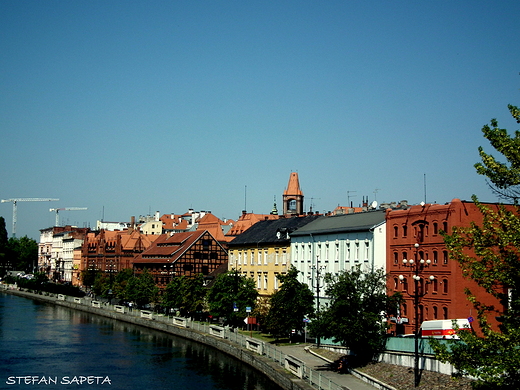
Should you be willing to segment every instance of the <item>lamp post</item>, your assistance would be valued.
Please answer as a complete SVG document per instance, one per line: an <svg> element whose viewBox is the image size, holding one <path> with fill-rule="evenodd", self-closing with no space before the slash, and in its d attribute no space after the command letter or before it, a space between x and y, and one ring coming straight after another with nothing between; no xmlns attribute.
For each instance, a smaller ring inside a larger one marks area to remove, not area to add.
<svg viewBox="0 0 520 390"><path fill-rule="evenodd" d="M419 291L419 288L421 280L421 272L432 263L430 260L419 259L418 255L419 243L414 243L415 253L415 259L403 259L403 266L410 268L410 271L414 280L414 291L413 295L406 291L409 296L413 298L414 308L414 382L414 386L418 387L420 382L419 367L419 311L418 313L419 307L420 299L426 295L426 291ZM425 284L430 283L436 278L431 274ZM402 274L398 276L401 282L406 278Z"/></svg>
<svg viewBox="0 0 520 390"><path fill-rule="evenodd" d="M319 263L319 256L317 256L317 260L316 265L312 266L311 269L316 272L316 281L314 284L314 280L311 275L310 279L309 277L311 285L312 288L316 288L317 299L317 303L316 312L318 323L320 319L320 285L321 271L326 268L324 267L326 266L320 266ZM317 340L317 348L320 348L320 337L319 332L316 336Z"/></svg>

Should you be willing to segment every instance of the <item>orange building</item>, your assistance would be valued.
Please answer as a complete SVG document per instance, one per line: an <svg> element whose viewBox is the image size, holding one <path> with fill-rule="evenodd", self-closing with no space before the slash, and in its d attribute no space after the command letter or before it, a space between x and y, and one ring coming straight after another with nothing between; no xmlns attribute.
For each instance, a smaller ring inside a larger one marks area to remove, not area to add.
<svg viewBox="0 0 520 390"><path fill-rule="evenodd" d="M81 259L81 270L91 269L111 273L116 273L124 269L132 268L134 257L149 247L159 236L157 235L145 235L136 230L130 229L122 231L114 231L102 230L95 232L88 233L83 243Z"/></svg>
<svg viewBox="0 0 520 390"><path fill-rule="evenodd" d="M398 315L391 320L396 326L391 330L397 334L409 334L414 333L416 321L414 300L416 291L414 286L418 286L417 324L420 328L422 321L438 319L477 318L477 313L465 294L465 288L469 288L478 299L489 305L493 305L501 312L504 307L492 296L479 287L471 280L464 278L458 262L450 258L440 231L451 232L453 226L469 227L472 222L480 223L483 218L475 203L453 199L452 202L443 205L437 204L424 204L411 206L402 210L386 209L387 239L387 259L388 287L390 291L398 291L403 294L404 302L399 309ZM488 319L493 325L498 325L494 315L490 315ZM487 204L497 209L497 204ZM416 282L416 275L421 278Z"/></svg>

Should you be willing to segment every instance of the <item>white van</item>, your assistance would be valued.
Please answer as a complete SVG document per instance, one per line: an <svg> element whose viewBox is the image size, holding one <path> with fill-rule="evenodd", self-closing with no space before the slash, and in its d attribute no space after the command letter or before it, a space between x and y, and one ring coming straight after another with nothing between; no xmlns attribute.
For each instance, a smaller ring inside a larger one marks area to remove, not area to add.
<svg viewBox="0 0 520 390"><path fill-rule="evenodd" d="M441 339L460 339L457 335L453 325L453 321L456 321L459 330L464 329L470 330L471 328L470 324L468 319L456 319L454 320L431 320L423 322L421 328L421 336L425 338L431 337Z"/></svg>

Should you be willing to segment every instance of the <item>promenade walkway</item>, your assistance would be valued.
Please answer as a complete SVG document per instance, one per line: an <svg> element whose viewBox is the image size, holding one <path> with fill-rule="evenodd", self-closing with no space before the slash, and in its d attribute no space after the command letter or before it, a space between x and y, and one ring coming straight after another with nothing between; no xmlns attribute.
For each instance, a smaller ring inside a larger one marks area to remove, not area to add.
<svg viewBox="0 0 520 390"><path fill-rule="evenodd" d="M381 387L375 387L351 374L338 373L338 372L331 369L331 361L324 357L309 351L309 346L294 344L296 345L284 346L277 346L281 351L286 354L294 357L304 362L306 366L320 373L322 377L328 378L331 382L336 384L347 390L373 390ZM323 388L327 388L327 384L325 383L320 384ZM391 387L383 387L384 388L391 389Z"/></svg>

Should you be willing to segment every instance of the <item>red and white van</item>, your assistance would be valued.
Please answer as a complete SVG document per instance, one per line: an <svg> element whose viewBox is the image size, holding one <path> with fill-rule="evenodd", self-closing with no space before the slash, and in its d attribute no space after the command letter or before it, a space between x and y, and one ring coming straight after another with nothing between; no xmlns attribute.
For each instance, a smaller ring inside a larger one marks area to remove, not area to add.
<svg viewBox="0 0 520 390"><path fill-rule="evenodd" d="M425 338L431 337L441 339L457 339L459 338L454 328L453 321L455 321L460 331L461 329L470 330L471 328L470 324L468 319L455 319L453 320L434 320L424 321L421 326L421 336Z"/></svg>

